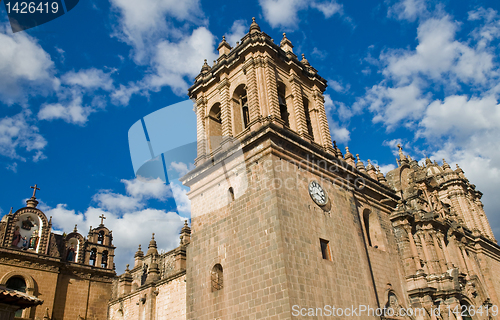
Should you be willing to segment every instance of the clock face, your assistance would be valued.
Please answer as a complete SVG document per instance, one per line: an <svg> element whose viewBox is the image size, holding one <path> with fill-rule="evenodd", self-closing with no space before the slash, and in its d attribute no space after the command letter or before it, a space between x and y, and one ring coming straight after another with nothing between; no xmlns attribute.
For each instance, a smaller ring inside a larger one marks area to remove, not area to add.
<svg viewBox="0 0 500 320"><path fill-rule="evenodd" d="M318 205L322 206L326 205L328 200L327 195L323 188L316 181L312 181L309 185L309 193L311 197Z"/></svg>

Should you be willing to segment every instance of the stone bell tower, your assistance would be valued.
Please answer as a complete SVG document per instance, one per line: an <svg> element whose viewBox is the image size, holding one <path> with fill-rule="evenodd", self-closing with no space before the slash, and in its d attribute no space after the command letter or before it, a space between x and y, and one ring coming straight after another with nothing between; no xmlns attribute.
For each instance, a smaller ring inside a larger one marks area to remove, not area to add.
<svg viewBox="0 0 500 320"><path fill-rule="evenodd" d="M380 306L387 298L386 283L403 283L398 267L397 254L388 217L398 198L387 186L383 175L370 164L366 167L347 150L345 157L331 140L324 104L326 82L303 56L300 60L293 51L293 44L285 35L278 45L262 31L254 19L247 34L233 48L224 38L218 47L219 57L211 67L206 61L189 92L190 98L196 101L198 147L195 168L183 178L183 183L190 188L192 231L187 257L187 319L291 319L297 316L294 306L321 308L326 305L344 306L361 305ZM395 284L391 289L401 298L405 289ZM374 262L391 266L374 268Z"/></svg>

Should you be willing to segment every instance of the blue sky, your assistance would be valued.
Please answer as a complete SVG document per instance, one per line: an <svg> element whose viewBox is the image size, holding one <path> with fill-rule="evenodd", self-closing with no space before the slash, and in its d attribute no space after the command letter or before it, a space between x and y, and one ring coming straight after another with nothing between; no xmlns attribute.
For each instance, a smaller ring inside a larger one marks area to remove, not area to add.
<svg viewBox="0 0 500 320"><path fill-rule="evenodd" d="M54 229L71 231L76 222L84 236L90 226L98 226L100 214L104 212L118 248L116 262L118 272L130 261L139 242L146 246L153 231L161 248L167 250L177 246L182 220L176 211L171 190L159 181L146 183L135 178L128 147L128 130L137 120L164 107L187 99L186 92L205 60L212 61L217 57L216 47L224 34L232 46L246 33L254 15L263 31L279 42L284 31L293 44L295 54L303 54L329 83L325 98L332 136L342 148L347 145L363 159L370 159L387 172L395 165L396 145L399 141L414 159L422 160L426 155L439 162L444 158L454 167L458 162L468 178L484 193L483 202L496 236L500 238L500 200L497 195L500 184L500 153L499 58L500 18L498 1L437 1L415 0L389 1L268 0L252 1L146 0L86 0L60 18L25 32L11 33L3 3L0 7L0 210L0 216L22 207L32 191L29 187L37 183L41 189L38 193L42 210L53 217Z"/></svg>

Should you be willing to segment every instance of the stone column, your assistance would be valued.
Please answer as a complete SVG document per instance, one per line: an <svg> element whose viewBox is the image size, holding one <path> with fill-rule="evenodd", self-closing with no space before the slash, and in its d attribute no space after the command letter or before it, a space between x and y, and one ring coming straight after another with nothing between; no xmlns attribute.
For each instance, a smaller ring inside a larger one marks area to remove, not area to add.
<svg viewBox="0 0 500 320"><path fill-rule="evenodd" d="M217 87L220 96L221 110L222 132L222 140L232 136L232 127L231 110L229 96L229 82L226 77L220 81Z"/></svg>
<svg viewBox="0 0 500 320"><path fill-rule="evenodd" d="M200 97L200 98L196 100L195 110L197 117L197 158L194 164L197 164L205 159L207 151L207 143L205 123L205 119L206 101L204 97Z"/></svg>
<svg viewBox="0 0 500 320"><path fill-rule="evenodd" d="M324 104L324 99L323 94L315 85L314 90L314 97L315 111L317 118L317 122L319 126L319 132L318 138L319 138L317 142L321 144L330 154L335 154L333 147L328 123L325 109Z"/></svg>
<svg viewBox="0 0 500 320"><path fill-rule="evenodd" d="M265 75L267 98L268 100L269 114L275 118L280 118L280 114L278 96L278 92L276 76L275 66L273 62L270 58L266 57L264 61L265 61Z"/></svg>
<svg viewBox="0 0 500 320"><path fill-rule="evenodd" d="M438 237L441 243L443 249L444 257L445 255L446 265L448 269L454 268L452 263L449 254L448 249L444 240L444 235L440 233L437 233L437 237Z"/></svg>
<svg viewBox="0 0 500 320"><path fill-rule="evenodd" d="M465 195L463 190L454 190L449 193L449 197L452 203L453 207L457 212L459 216L463 218L466 225L471 231L477 228L473 219L470 211L466 203Z"/></svg>
<svg viewBox="0 0 500 320"><path fill-rule="evenodd" d="M416 268L417 271L421 269L420 260L418 253L418 252L413 236L411 232L411 227L406 225L404 229L406 230L410 243L410 247L413 257L413 258Z"/></svg>
<svg viewBox="0 0 500 320"><path fill-rule="evenodd" d="M479 198L475 198L474 201L478 210L479 218L482 224L485 231L486 236L493 240L495 240L495 238L490 225L488 221L484 210L484 206Z"/></svg>
<svg viewBox="0 0 500 320"><path fill-rule="evenodd" d="M293 97L293 109L295 117L296 129L300 136L304 136L307 132L307 126L302 97L302 92L299 79L297 75L292 68L290 71L290 76L291 90Z"/></svg>
<svg viewBox="0 0 500 320"><path fill-rule="evenodd" d="M248 88L247 92L249 111L250 123L253 123L259 119L261 115L258 96L258 91L255 62L253 57L251 57L244 63L243 69L246 74L247 84L247 88Z"/></svg>
<svg viewBox="0 0 500 320"><path fill-rule="evenodd" d="M437 235L436 231L430 231L429 233L433 241L434 247L437 254L439 260L439 264L442 272L446 272L447 270L447 265L445 259L443 255L443 252L439 246Z"/></svg>
<svg viewBox="0 0 500 320"><path fill-rule="evenodd" d="M456 248L456 253L459 261L460 269L463 273L466 273L467 269L462 255L461 250L455 236L451 236L450 241L453 242L453 243Z"/></svg>
<svg viewBox="0 0 500 320"><path fill-rule="evenodd" d="M425 240L425 236L424 232L420 232L418 235L421 241L422 247L424 254L425 260L426 258L426 264L428 268L428 270L430 274L434 274L435 273L432 264L429 252L428 253L427 245Z"/></svg>
<svg viewBox="0 0 500 320"><path fill-rule="evenodd" d="M467 271L468 271L469 276L473 275L475 273L470 261L468 255L466 251L465 244L461 244L460 247L461 253L463 257Z"/></svg>

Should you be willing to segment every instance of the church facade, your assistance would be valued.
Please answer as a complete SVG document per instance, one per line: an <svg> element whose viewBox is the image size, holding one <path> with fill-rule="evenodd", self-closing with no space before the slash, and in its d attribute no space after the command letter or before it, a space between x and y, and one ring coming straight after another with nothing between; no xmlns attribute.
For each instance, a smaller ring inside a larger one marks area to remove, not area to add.
<svg viewBox="0 0 500 320"><path fill-rule="evenodd" d="M20 310L15 318L32 319L76 320L81 319L105 319L107 315L107 305L111 296L112 280L116 277L113 260L115 248L112 243L112 233L103 224L104 216L101 216L101 223L99 227L90 229L86 238L78 232L76 224L72 233L60 235L52 232L52 221L39 209L35 194L38 189L35 184L33 195L27 202L27 206L4 216L0 223L0 286L19 291L43 301L41 305Z"/></svg>
<svg viewBox="0 0 500 320"><path fill-rule="evenodd" d="M326 82L303 56L299 60L285 34L278 45L253 20L249 31L234 48L223 39L218 48L219 57L211 67L206 61L189 92L197 117L197 149L196 168L181 179L190 188L191 212L191 228L185 226L181 232L181 245L171 252L159 255L153 238L145 255L138 249L133 269L129 269L114 282L115 293L109 307L109 319L303 319L320 319L332 317L362 319L499 319L500 293L500 249L490 227L480 199L482 195L458 167L454 170L443 160L442 166L428 159L421 165L399 149L398 167L384 175L368 161L364 163L347 148L344 154L331 140L323 98Z"/></svg>

